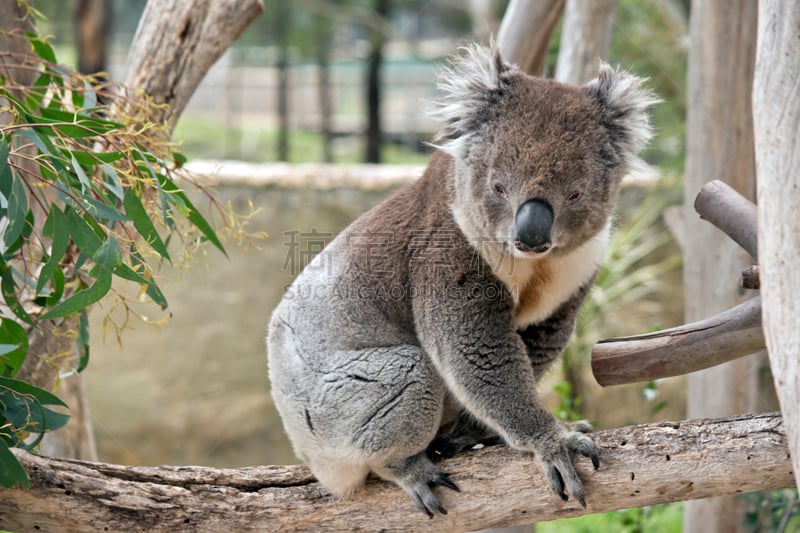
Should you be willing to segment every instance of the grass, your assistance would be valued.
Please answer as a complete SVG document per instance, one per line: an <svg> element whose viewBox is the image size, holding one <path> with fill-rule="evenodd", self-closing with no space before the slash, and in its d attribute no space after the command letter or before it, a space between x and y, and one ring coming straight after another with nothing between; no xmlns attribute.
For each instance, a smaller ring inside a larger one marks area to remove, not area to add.
<svg viewBox="0 0 800 533"><path fill-rule="evenodd" d="M266 162L277 161L277 133L275 129L256 121L235 120L228 123L223 119L188 113L181 118L176 126L173 140L180 145L179 150L191 159L234 159L255 162ZM317 162L323 159L322 136L318 133L300 129L292 129L289 133L289 162L294 163ZM383 163L394 164L426 164L430 154L417 152L405 146L386 143L382 150ZM363 162L363 139L359 136L339 138L334 141L335 163L354 163Z"/></svg>
<svg viewBox="0 0 800 533"><path fill-rule="evenodd" d="M536 524L536 533L590 533L603 532L626 533L680 533L682 529L682 517L683 505L679 502L661 505L627 509L607 513L587 515L575 518L555 520Z"/></svg>

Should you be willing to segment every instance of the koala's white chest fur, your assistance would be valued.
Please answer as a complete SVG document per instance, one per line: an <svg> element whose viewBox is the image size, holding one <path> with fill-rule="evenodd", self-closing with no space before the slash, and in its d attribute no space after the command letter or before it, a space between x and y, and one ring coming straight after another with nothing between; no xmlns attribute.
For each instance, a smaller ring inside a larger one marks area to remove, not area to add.
<svg viewBox="0 0 800 533"><path fill-rule="evenodd" d="M501 257L495 257L491 264L493 271L509 288L515 300L515 324L520 329L543 320L549 316L590 278L603 260L608 241L610 229L607 225L600 233L569 254L559 257L546 256L541 259L529 259L512 256L505 254Z"/></svg>

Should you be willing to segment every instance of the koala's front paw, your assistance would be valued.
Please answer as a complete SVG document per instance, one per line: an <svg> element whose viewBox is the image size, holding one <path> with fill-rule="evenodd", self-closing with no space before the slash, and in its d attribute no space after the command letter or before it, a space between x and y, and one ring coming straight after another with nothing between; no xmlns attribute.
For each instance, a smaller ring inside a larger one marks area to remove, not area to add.
<svg viewBox="0 0 800 533"><path fill-rule="evenodd" d="M599 467L599 460L598 451L593 441L587 434L592 429L590 424L585 421L570 423L558 423L550 430L539 435L534 442L534 449L539 458L551 488L562 500L567 501L569 492L585 509L586 505L583 484L575 469L572 460L577 453L590 458L596 471Z"/></svg>

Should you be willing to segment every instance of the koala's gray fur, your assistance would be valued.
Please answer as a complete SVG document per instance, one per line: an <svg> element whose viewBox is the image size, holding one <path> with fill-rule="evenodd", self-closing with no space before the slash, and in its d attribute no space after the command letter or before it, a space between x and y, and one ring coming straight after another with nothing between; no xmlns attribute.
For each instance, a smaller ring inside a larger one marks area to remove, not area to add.
<svg viewBox="0 0 800 533"><path fill-rule="evenodd" d="M425 454L431 442L455 426L477 428L481 438L495 433L514 449L535 453L554 491L565 500L568 493L584 505L584 489L571 461L575 453L590 457L597 468L598 454L586 424L563 424L543 407L535 392L536 382L568 343L580 304L590 288L607 243L610 217L622 177L650 136L647 108L656 101L636 77L601 64L598 78L581 88L529 76L503 61L495 50L473 45L444 73L436 115L444 122L436 151L420 181L394 194L351 224L302 271L274 312L268 332L269 371L274 399L297 455L308 464L321 483L339 497L349 496L371 471L403 488L425 513L445 512L431 488L437 485L458 489ZM540 254L517 251L512 236L519 207L532 198L546 203L552 211L550 249ZM457 433L454 441L469 445L476 441Z"/></svg>

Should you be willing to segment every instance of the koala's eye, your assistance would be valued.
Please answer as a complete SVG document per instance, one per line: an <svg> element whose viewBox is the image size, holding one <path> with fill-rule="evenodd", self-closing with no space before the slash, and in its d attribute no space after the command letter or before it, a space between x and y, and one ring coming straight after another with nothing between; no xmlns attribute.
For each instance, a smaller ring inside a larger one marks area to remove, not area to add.
<svg viewBox="0 0 800 533"><path fill-rule="evenodd" d="M574 191L568 196L567 201L571 203L577 202L582 196L581 192L577 191Z"/></svg>
<svg viewBox="0 0 800 533"><path fill-rule="evenodd" d="M493 183L493 189L496 194L505 199L509 198L508 197L508 192L504 185L498 182Z"/></svg>

